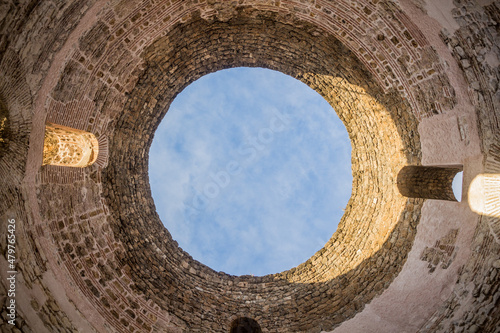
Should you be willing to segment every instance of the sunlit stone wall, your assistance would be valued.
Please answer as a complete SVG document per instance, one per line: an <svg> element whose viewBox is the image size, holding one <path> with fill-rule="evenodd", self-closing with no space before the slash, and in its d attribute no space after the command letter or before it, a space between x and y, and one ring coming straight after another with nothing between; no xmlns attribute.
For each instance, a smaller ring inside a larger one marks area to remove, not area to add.
<svg viewBox="0 0 500 333"><path fill-rule="evenodd" d="M44 141L43 158L42 165L55 165L69 167L86 167L92 164L96 161L99 151L98 146L98 142L94 135L90 133L73 129L59 125L49 123L46 124Z"/></svg>
<svg viewBox="0 0 500 333"><path fill-rule="evenodd" d="M3 155L11 138L10 137L10 129L8 116L8 112L4 105L0 103L0 154Z"/></svg>
<svg viewBox="0 0 500 333"><path fill-rule="evenodd" d="M383 1L376 0L334 1L166 1L51 1L0 4L0 105L5 105L12 139L0 161L0 229L3 236L9 220L16 220L16 328L24 332L82 331L87 332L228 332L239 317L257 321L263 332L410 332L493 331L498 325L500 250L497 219L471 211L467 197L462 203L406 198L397 189L397 174L407 165L463 165L465 192L477 174L492 173L499 157L495 138L499 138L498 1ZM150 192L147 172L148 150L156 128L174 97L192 81L213 71L237 66L266 67L291 75L315 89L334 107L348 130L352 145L353 194L338 228L326 245L306 262L288 271L262 277L232 276L210 269L179 248L159 219ZM107 157L85 168L42 166L46 121L94 134ZM4 318L7 313L6 238L1 237L0 299ZM6 321L1 323L2 330L14 330Z"/></svg>

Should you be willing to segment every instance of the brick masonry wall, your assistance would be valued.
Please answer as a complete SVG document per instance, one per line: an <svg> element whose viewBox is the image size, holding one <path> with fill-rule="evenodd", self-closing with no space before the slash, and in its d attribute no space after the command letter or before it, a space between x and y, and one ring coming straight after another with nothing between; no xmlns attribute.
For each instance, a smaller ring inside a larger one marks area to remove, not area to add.
<svg viewBox="0 0 500 333"><path fill-rule="evenodd" d="M115 1L58 1L5 3L0 11L0 101L7 107L10 126L15 138L7 147L11 153L0 158L0 180L6 183L0 190L0 226L4 231L7 216L19 220L17 235L20 254L18 266L19 308L16 328L23 331L174 332L227 332L234 320L241 316L255 319L265 332L318 332L332 329L363 311L364 307L387 290L404 267L417 232L423 200L403 198L397 188L397 173L406 165L421 165L419 121L449 112L456 106L455 91L446 73L446 64L408 15L393 1L162 1ZM232 276L211 270L182 251L159 220L149 188L147 172L148 150L155 130L176 94L197 78L213 71L234 66L259 66L282 71L310 85L332 104L347 128L352 142L353 194L338 229L326 245L308 261L288 271L264 277ZM480 286L490 285L487 296L474 301L450 299L430 320L427 330L447 330L455 314L469 326L491 327L495 309L482 316L476 309L484 305L490 308L496 298L498 245L489 233L491 223L482 218L473 241L479 254L462 270L457 290L472 280ZM60 167L36 166L41 134L31 129L47 121L93 133L107 153L95 164L76 173ZM492 93L478 107L484 152L490 151L498 120ZM492 32L479 30L473 40L486 39L485 45L494 45ZM487 89L482 78L478 89L470 92L480 102ZM496 15L495 7L484 7L490 21ZM455 35L442 33L443 39L452 47ZM474 26L465 24L459 32L465 34ZM472 51L463 47L468 58L474 60ZM3 255L6 247L4 237L0 242ZM441 260L449 259L445 248ZM455 311L455 302L465 310ZM483 67L472 73L481 76ZM469 310L471 318L461 316Z"/></svg>
<svg viewBox="0 0 500 333"><path fill-rule="evenodd" d="M464 73L465 80L467 81L470 98L476 109L478 116L484 151L488 151L489 145L498 141L498 133L500 133L500 88L499 84L500 78L499 56L500 52L499 42L500 34L498 30L500 5L498 1L493 1L485 6L480 6L474 1L456 1L452 14L460 28L452 33L446 30L441 31L442 39L447 45Z"/></svg>

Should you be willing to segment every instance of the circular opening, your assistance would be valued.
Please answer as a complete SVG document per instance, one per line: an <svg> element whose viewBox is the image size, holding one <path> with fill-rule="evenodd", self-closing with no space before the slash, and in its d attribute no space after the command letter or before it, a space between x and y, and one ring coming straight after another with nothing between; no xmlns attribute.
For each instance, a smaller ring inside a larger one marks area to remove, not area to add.
<svg viewBox="0 0 500 333"><path fill-rule="evenodd" d="M345 128L329 104L316 92L296 79L272 70L249 68L236 68L210 74L196 81L177 96L156 132L150 153L149 172L151 187L157 210L165 226L182 248L196 259L217 270L236 275L250 274L259 276L286 270L303 262L324 246L335 230L351 194L350 142Z"/></svg>

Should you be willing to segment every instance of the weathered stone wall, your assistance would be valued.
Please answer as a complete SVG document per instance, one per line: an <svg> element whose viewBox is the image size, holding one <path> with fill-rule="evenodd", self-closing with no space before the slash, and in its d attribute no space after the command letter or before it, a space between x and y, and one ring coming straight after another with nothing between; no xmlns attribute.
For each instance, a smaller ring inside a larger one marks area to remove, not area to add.
<svg viewBox="0 0 500 333"><path fill-rule="evenodd" d="M467 89L478 118L479 133L482 145L484 166L482 170L485 174L498 174L500 170L498 166L500 160L498 146L500 130L500 29L500 1L454 1L451 13L457 24L456 31L441 30L441 37L448 46L452 54L463 71L463 75L468 85ZM494 332L498 329L500 314L498 310L498 301L500 297L500 251L498 233L499 218L488 216L482 216L476 229L471 246L472 252L470 258L462 268L453 293L433 315L422 328L423 332L439 331L460 332Z"/></svg>
<svg viewBox="0 0 500 333"><path fill-rule="evenodd" d="M500 218L486 215L481 217L474 234L471 246L471 257L461 269L460 275L455 282L454 292L433 315L423 327L422 332L442 331L451 332L495 332L498 328L500 314L498 304L500 297L500 241L499 234ZM488 155L489 163L486 163L484 172L498 174L500 170L499 146L493 144ZM494 190L498 192L498 188Z"/></svg>
<svg viewBox="0 0 500 333"><path fill-rule="evenodd" d="M201 330L208 325L225 330L235 309L258 320L262 326L271 331L301 331L320 326L330 328L343 317L351 316L380 291L394 276L404 259L404 252L394 244L402 246L412 238L412 225L418 218L419 201L409 202L398 194L394 184L397 170L411 160L418 164L418 151L408 147L418 146L411 140L419 140L408 107L395 95L383 94L350 52L333 38L325 38L323 33L314 34L315 28L308 23L298 21L293 25L280 23L285 17L275 16L273 21L261 12L248 8L239 11L234 21L209 23L196 16L177 26L167 35L148 48L144 54L146 61L145 72L129 95L123 116L119 117L111 142L110 166L103 173L105 180L105 196L111 211L112 228L128 249L122 256L127 263L132 258L143 264L126 264L133 281L142 281L134 287L144 294L158 297L157 303L164 309L173 312L193 330ZM262 278L247 277L242 281L211 271L180 251L167 233L156 216L147 183L147 160L142 159L151 142L151 135L175 94L191 81L207 72L226 67L243 65L268 67L295 76L308 83L333 104L352 135L354 155L353 170L355 192L336 234L320 253L291 271ZM352 286L352 293L331 295L328 291L338 285ZM384 281L367 279L363 276L373 270L381 272ZM174 288L169 287L173 276L190 275ZM382 147L381 141L383 136L393 136L393 146ZM142 235L151 230L160 237L143 241ZM144 203L141 210L133 209L128 200ZM394 228L406 230L393 235L394 240L388 240ZM373 192L376 188L383 188L384 198ZM291 40L290 35L305 42L301 45ZM193 312L206 319L191 320ZM149 265L147 258L159 260L158 264ZM320 304L325 304L323 312L316 312ZM387 163L386 169L372 167ZM210 305L198 301L210 298ZM301 322L295 322L298 314L304 318ZM348 306L355 296L357 305ZM238 288L225 289L234 282ZM407 211L411 212L406 220L402 215ZM173 267L164 272L159 267ZM372 149L377 143L381 149ZM350 237L356 231L359 237ZM264 45L274 45L267 50ZM241 301L240 292L246 296ZM126 187L119 184L134 184ZM411 132L416 135L402 135Z"/></svg>
<svg viewBox="0 0 500 333"><path fill-rule="evenodd" d="M499 14L500 6L499 1L487 1L488 5L482 6L473 1L454 1L456 7L451 12L459 27L454 33L443 29L441 33L443 40L448 46L454 57L463 71L465 79L468 84L468 91L472 102L476 109L483 145L483 150L487 151L490 144L498 141L498 133L500 133L500 88L499 84L500 80L500 45L499 41L500 35L499 26L500 18Z"/></svg>
<svg viewBox="0 0 500 333"><path fill-rule="evenodd" d="M1 294L2 316L6 317L6 231L8 219L16 219L17 271L17 329L26 332L80 331L91 332L228 332L237 318L245 317L257 321L263 332L380 331L374 309L388 308L378 320L389 324L384 331L494 331L498 325L499 266L498 219L474 214L465 203L445 203L404 198L397 189L397 175L405 165L421 165L423 160L464 166L464 189L481 172L498 173L498 65L498 1L456 1L446 15L456 18L456 31L441 29L450 23L437 20L436 28L426 29L411 14L416 9L424 19L435 18L425 1L297 1L125 1L56 1L7 3L0 4L0 103L7 111L9 138L0 161ZM236 66L265 67L287 73L314 88L334 107L347 128L352 144L353 193L338 229L323 249L303 264L288 271L263 277L232 276L213 270L194 260L177 245L156 215L147 176L148 152L155 130L175 96L190 83L209 72ZM46 121L96 134L101 154L93 165L79 170L42 164L44 125ZM460 145L441 145L449 128L456 129ZM421 281L428 281L429 290L440 291L439 297L407 287L407 283L424 288ZM475 107L470 110L462 105L464 89ZM16 329L3 322L3 331Z"/></svg>

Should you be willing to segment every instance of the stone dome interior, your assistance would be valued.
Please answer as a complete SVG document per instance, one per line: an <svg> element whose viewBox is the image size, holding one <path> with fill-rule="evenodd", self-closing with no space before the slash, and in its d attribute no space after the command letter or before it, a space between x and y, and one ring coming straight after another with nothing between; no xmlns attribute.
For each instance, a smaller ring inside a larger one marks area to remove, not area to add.
<svg viewBox="0 0 500 333"><path fill-rule="evenodd" d="M230 1L52 1L0 4L0 180L0 190L1 266L2 330L19 332L228 332L249 330L267 332L497 332L499 321L500 217L498 210L500 162L499 1L446 1L440 4L414 0L270 1L252 0ZM151 193L148 175L149 150L156 129L176 96L189 84L206 74L232 67L263 67L290 75L317 91L336 111L348 131L352 147L353 192L337 230L323 248L305 262L290 270L265 276L235 276L212 270L183 251L160 221ZM55 127L65 128L64 136L76 132L90 139L92 148L87 161L69 166L49 162L47 135ZM455 202L451 186L454 174L463 169L463 201Z"/></svg>

